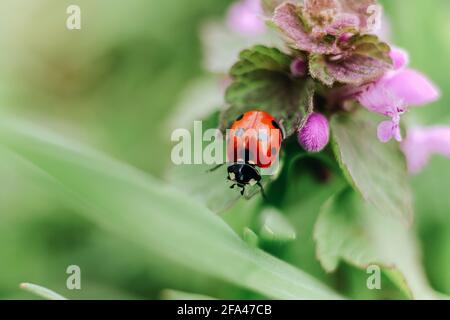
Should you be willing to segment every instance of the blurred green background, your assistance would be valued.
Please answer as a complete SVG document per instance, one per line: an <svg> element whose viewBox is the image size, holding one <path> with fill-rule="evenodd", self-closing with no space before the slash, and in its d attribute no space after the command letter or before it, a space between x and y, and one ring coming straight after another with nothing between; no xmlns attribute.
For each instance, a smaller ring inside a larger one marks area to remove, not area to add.
<svg viewBox="0 0 450 320"><path fill-rule="evenodd" d="M176 108L182 101L184 91L195 80L209 75L203 68L204 54L199 32L206 20L223 19L231 1L191 0L70 1L62 0L3 0L0 4L0 39L2 46L0 53L0 105L2 113L24 118L74 140L80 141L163 180L170 163L171 142L168 123L181 116ZM222 298L254 298L259 296L240 287L178 266L162 259L143 255L139 249L123 239L105 231L101 226L79 214L48 183L1 148L0 178L0 298L33 298L30 294L21 291L17 286L24 281L42 284L70 298L148 299L161 297L161 290L174 289ZM410 114L410 121L422 124L450 124L450 63L450 2L446 0L384 0L385 11L390 24L394 43L409 50L412 66L424 72L437 83L443 93L441 101ZM448 192L450 177L450 160L436 157L423 173L413 178L416 206L416 229L428 278L434 290L450 295L450 199ZM287 206L286 213L298 227L299 240L292 244L270 248L272 252L350 296L358 298L380 298L401 297L388 286L381 292L363 291L365 272L343 263L335 275L326 275L314 257L312 240L305 229L312 228L316 215L308 211L303 215L294 215ZM255 204L241 202L224 216L231 226L240 225L253 214ZM70 31L65 28L66 9L71 3L80 5L82 12L82 31ZM82 268L82 291L70 291L65 288L66 267L73 263ZM304 195L304 206L312 212L315 207L312 198L327 198L327 192L315 191Z"/></svg>

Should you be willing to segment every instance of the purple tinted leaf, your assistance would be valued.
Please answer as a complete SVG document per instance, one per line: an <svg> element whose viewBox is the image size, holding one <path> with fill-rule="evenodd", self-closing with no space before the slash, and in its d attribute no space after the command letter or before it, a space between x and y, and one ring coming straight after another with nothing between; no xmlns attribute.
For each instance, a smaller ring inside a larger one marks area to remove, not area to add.
<svg viewBox="0 0 450 320"><path fill-rule="evenodd" d="M369 32L378 25L378 21L381 17L380 7L376 5L376 0L305 0L304 5L304 14L307 18L309 24L313 26L313 32L317 35L333 34L331 35L339 36L346 32L352 32L353 34Z"/></svg>
<svg viewBox="0 0 450 320"><path fill-rule="evenodd" d="M381 19L381 6L377 4L377 0L341 0L340 3L342 8L342 12L355 15L359 21L359 29L361 33L370 32L379 24L379 19Z"/></svg>
<svg viewBox="0 0 450 320"><path fill-rule="evenodd" d="M327 64L327 68L330 75L339 82L347 84L360 85L374 80L382 76L389 67L387 63L381 60L369 56L358 54L354 54L348 58L335 62L329 61Z"/></svg>
<svg viewBox="0 0 450 320"><path fill-rule="evenodd" d="M340 4L338 0L305 0L304 3L305 10L310 17L318 18L322 17L324 22L328 20L332 20L334 16L330 16L329 19L325 19L327 14L336 13L340 11Z"/></svg>
<svg viewBox="0 0 450 320"><path fill-rule="evenodd" d="M311 55L310 60L310 71L312 76L330 87L336 82L354 85L361 85L370 82L379 78L392 66L392 61L389 55L390 49L388 45L379 41L376 36L364 35L366 36L357 36L351 39L349 45L352 51L346 54L334 56L325 56Z"/></svg>
<svg viewBox="0 0 450 320"><path fill-rule="evenodd" d="M324 41L320 41L309 34L306 24L302 16L302 7L291 3L284 3L275 10L273 21L278 28L279 28L286 38L290 45L299 50L321 54L337 54L342 51L333 43L328 43Z"/></svg>

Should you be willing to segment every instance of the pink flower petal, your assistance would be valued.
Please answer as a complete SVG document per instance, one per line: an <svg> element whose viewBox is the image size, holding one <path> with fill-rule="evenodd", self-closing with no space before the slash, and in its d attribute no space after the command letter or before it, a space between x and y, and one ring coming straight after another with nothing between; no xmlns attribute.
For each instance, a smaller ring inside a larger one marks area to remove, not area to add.
<svg viewBox="0 0 450 320"><path fill-rule="evenodd" d="M390 70L378 80L369 85L361 87L360 92L356 91L355 96L361 105L370 111L391 117L393 121L385 121L380 124L378 128L378 137L380 141L387 142L394 138L401 143L402 139L400 128L400 115L408 111L408 108L425 104L435 101L440 97L439 89L424 75L415 70L406 68L409 59L406 51L398 48L392 48L390 56L394 64L394 70ZM414 154L409 162L410 171L415 171L420 170L428 158L428 154L422 147L418 150L410 146L412 142L408 141L403 143L405 151L405 153ZM428 141L432 152L443 154L450 154L450 149L448 144L444 143L445 139L437 138L432 141ZM351 94L351 90L345 88L344 95L346 90ZM442 130L438 133L442 136ZM418 139L414 135L414 141Z"/></svg>
<svg viewBox="0 0 450 320"><path fill-rule="evenodd" d="M384 85L392 94L400 99L409 107L422 105L430 103L436 100L440 97L440 91L428 78L419 72L411 69L404 69L390 76L386 79L383 79Z"/></svg>
<svg viewBox="0 0 450 320"><path fill-rule="evenodd" d="M427 141L429 150L434 153L442 155L450 158L450 127L437 126L430 128L426 131L427 137Z"/></svg>
<svg viewBox="0 0 450 320"><path fill-rule="evenodd" d="M377 134L378 138L381 142L386 143L390 141L393 138L397 136L395 124L391 121L385 121L381 123L380 123L378 127Z"/></svg>
<svg viewBox="0 0 450 320"><path fill-rule="evenodd" d="M376 113L381 114L387 116L392 116L400 111L401 112L405 110L404 102L397 96L393 94L385 84L384 80L379 80L373 84L369 85L365 90L358 94L357 98L360 104L370 111Z"/></svg>
<svg viewBox="0 0 450 320"><path fill-rule="evenodd" d="M434 154L442 155L450 158L450 127L442 126L434 126L436 127L424 128L416 128L409 130L406 139L401 144L401 148L407 159L408 169L410 173L415 174L419 173L427 164L431 156Z"/></svg>
<svg viewBox="0 0 450 320"><path fill-rule="evenodd" d="M227 22L230 28L236 32L242 34L251 36L260 34L265 32L265 24L262 18L263 12L261 7L260 0L242 0L233 4L230 8L228 13Z"/></svg>
<svg viewBox="0 0 450 320"><path fill-rule="evenodd" d="M411 107L429 103L438 99L440 95L439 91L430 80L420 73L411 69L401 69L396 71L390 72L374 83L368 86L356 96L361 105L370 111L392 117L397 114L401 114L405 112Z"/></svg>
<svg viewBox="0 0 450 320"><path fill-rule="evenodd" d="M394 129L394 137L397 142L402 142L403 138L402 137L400 128L400 124L397 124L395 128Z"/></svg>
<svg viewBox="0 0 450 320"><path fill-rule="evenodd" d="M406 67L409 63L409 57L408 53L404 50L400 48L392 47L391 49L390 56L393 61L394 67L397 70Z"/></svg>
<svg viewBox="0 0 450 320"><path fill-rule="evenodd" d="M416 174L420 172L426 166L428 162L430 157L430 153L427 148L424 137L420 131L410 130L405 140L402 142L401 147L402 150L405 155L407 161L408 171L412 174Z"/></svg>

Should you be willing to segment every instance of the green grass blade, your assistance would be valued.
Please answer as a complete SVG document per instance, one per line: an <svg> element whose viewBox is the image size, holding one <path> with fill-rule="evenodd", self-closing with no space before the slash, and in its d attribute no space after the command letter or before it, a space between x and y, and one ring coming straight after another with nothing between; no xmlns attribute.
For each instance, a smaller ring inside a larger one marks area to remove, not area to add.
<svg viewBox="0 0 450 320"><path fill-rule="evenodd" d="M221 218L191 198L129 166L114 161L107 157L89 149L64 140L32 126L10 119L3 119L0 123L0 144L8 148L41 169L57 181L61 189L68 193L76 206L90 218L110 231L136 245L153 258L162 257L182 267L224 280L244 288L253 290L270 298L287 299L337 299L341 297L309 275L258 249L251 247L239 238Z"/></svg>
<svg viewBox="0 0 450 320"><path fill-rule="evenodd" d="M29 283L22 283L19 287L34 294L42 298L49 300L66 300L68 299L59 294L51 290L41 286L35 284Z"/></svg>
<svg viewBox="0 0 450 320"><path fill-rule="evenodd" d="M170 289L166 289L161 292L160 298L163 300L216 300L215 298L199 294L191 293L175 290Z"/></svg>

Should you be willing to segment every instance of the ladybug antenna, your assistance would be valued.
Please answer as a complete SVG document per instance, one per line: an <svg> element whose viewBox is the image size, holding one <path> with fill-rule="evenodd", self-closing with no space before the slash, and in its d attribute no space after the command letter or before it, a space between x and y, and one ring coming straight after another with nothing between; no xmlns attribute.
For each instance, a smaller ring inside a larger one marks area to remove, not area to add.
<svg viewBox="0 0 450 320"><path fill-rule="evenodd" d="M261 183L259 181L257 184L259 187L261 191L261 196L262 194L263 199L267 201L268 199L266 195L263 187Z"/></svg>

